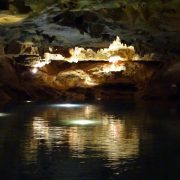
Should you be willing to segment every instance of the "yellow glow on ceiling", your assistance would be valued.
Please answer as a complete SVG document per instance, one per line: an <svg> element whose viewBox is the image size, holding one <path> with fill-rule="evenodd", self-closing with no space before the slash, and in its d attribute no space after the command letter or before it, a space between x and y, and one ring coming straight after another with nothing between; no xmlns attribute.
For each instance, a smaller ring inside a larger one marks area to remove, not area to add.
<svg viewBox="0 0 180 180"><path fill-rule="evenodd" d="M16 15L4 14L0 14L0 24L11 24L21 22L26 18L27 18L27 15Z"/></svg>

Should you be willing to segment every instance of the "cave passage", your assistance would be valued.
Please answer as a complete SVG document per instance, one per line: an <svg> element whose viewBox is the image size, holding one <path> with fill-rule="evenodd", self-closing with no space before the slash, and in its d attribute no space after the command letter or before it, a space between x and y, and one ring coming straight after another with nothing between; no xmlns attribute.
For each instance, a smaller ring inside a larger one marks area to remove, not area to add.
<svg viewBox="0 0 180 180"><path fill-rule="evenodd" d="M0 10L9 10L9 1L7 0L0 0Z"/></svg>

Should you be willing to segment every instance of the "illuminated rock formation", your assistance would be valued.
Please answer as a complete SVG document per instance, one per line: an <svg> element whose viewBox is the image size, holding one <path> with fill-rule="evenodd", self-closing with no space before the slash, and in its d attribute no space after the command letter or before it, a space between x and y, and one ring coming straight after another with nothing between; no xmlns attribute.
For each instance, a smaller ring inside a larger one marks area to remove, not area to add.
<svg viewBox="0 0 180 180"><path fill-rule="evenodd" d="M116 3L105 2L102 5L88 1L83 5L78 1L71 6L68 2L65 7L62 2L51 6L52 1L50 1L49 7L45 8L46 2L34 1L26 1L28 6L36 13L28 15L9 14L4 12L0 14L0 87L1 85L0 96L5 100L22 98L44 99L73 100L87 100L94 99L98 100L109 99L171 99L171 97L178 100L179 86L178 74L179 66L175 67L179 60L179 47L180 42L179 37L179 10L178 12L179 3L175 0L168 2L155 2L155 1L143 3L136 1L131 2L119 1Z"/></svg>

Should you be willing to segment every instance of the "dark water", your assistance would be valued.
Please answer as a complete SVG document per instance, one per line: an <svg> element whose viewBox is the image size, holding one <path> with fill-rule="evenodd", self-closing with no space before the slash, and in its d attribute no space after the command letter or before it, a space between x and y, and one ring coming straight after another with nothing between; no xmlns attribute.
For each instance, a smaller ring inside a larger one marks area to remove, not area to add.
<svg viewBox="0 0 180 180"><path fill-rule="evenodd" d="M2 108L0 115L0 180L35 180L61 180L65 179L74 180L99 179L97 180L114 179L126 180L133 179L157 180L164 179L180 179L180 106L149 104L114 103L88 104L75 104L71 105L57 104L38 104L32 103L25 103Z"/></svg>

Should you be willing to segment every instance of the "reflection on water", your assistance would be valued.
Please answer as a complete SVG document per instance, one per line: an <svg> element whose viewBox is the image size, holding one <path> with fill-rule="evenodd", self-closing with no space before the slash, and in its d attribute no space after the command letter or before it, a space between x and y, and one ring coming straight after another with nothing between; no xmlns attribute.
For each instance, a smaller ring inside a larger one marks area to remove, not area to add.
<svg viewBox="0 0 180 180"><path fill-rule="evenodd" d="M31 126L33 136L34 137L30 139L29 144L26 144L28 151L33 151L34 156L32 160L28 158L28 160L33 161L36 156L36 152L38 149L39 141L42 140L45 145L50 149L54 147L59 148L68 142L68 146L71 153L72 157L80 157L80 158L88 156L100 156L105 158L109 160L109 165L114 165L118 163L120 158L128 158L137 157L139 150L139 137L137 129L134 126L127 130L124 121L120 117L116 117L112 116L100 111L97 106L88 105L84 105L83 107L67 109L48 108L37 116L32 117ZM86 150L96 152L95 154L86 154ZM70 107L63 105L58 107ZM78 107L72 105L71 107Z"/></svg>
<svg viewBox="0 0 180 180"><path fill-rule="evenodd" d="M74 104L68 103L64 103L62 104L53 104L49 106L54 107L70 108L79 107L83 106L83 104Z"/></svg>
<svg viewBox="0 0 180 180"><path fill-rule="evenodd" d="M18 105L11 105L0 110L0 179L5 180L11 179L16 180L51 179L55 180L64 179L84 179L82 180L91 179L149 179L180 179L179 171L180 163L180 122L179 120L180 110L178 106L163 106L155 105L151 106L142 104L122 103L82 104L37 104L33 102L31 103L25 103Z"/></svg>
<svg viewBox="0 0 180 180"><path fill-rule="evenodd" d="M0 117L8 116L10 114L5 113L1 113L0 111Z"/></svg>

